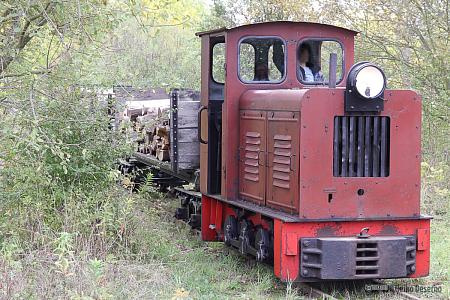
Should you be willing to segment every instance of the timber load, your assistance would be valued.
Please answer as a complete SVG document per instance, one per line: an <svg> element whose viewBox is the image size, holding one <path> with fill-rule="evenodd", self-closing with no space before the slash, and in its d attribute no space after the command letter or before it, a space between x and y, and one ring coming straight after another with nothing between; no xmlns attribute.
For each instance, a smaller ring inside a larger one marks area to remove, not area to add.
<svg viewBox="0 0 450 300"><path fill-rule="evenodd" d="M133 125L133 129L137 134L136 145L137 143L137 152L135 156L140 160L144 160L147 164L155 160L166 163L165 168L169 167L174 172L198 169L200 160L198 136L198 122L197 117L200 104L200 97L199 92L185 89L181 90L177 89L172 89L168 95L169 107L144 107L139 110L135 109L129 111L130 120Z"/></svg>

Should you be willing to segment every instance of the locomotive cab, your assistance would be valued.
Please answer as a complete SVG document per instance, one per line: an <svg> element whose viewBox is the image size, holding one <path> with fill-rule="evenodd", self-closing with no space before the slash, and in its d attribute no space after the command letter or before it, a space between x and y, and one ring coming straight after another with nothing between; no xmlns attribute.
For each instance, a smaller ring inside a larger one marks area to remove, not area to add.
<svg viewBox="0 0 450 300"><path fill-rule="evenodd" d="M199 134L201 159L202 235L203 240L221 240L245 254L252 254L259 260L273 263L275 274L283 280L312 281L322 280L415 277L427 276L429 266L429 217L420 214L420 163L421 99L414 91L386 90L386 79L381 69L368 62L354 64L354 38L357 32L329 25L299 22L271 22L198 33L202 40L201 108L199 112Z"/></svg>

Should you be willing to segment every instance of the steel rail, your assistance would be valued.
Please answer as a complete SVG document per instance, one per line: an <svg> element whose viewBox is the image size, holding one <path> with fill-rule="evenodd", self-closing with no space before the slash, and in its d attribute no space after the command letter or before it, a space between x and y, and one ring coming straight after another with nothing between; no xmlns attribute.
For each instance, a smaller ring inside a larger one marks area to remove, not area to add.
<svg viewBox="0 0 450 300"><path fill-rule="evenodd" d="M295 286L299 288L306 296L307 297L313 299L332 300L336 300L338 299L329 294L323 291L322 290L312 286L310 283L306 283L298 282L300 283L295 283Z"/></svg>

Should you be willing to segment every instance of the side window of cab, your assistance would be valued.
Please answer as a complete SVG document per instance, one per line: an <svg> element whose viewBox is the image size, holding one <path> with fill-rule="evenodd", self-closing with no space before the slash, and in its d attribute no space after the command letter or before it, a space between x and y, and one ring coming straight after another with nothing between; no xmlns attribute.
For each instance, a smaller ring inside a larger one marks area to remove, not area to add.
<svg viewBox="0 0 450 300"><path fill-rule="evenodd" d="M297 50L297 75L298 79L302 84L309 85L324 85L328 84L329 72L330 54L335 53L337 56L336 83L342 82L344 71L344 51L342 45L337 40L317 39L306 39L299 42Z"/></svg>
<svg viewBox="0 0 450 300"><path fill-rule="evenodd" d="M275 37L248 37L241 40L239 44L239 56L238 65L239 79L244 83L279 83L283 81L286 73L285 66L286 53L285 43L281 38Z"/></svg>
<svg viewBox="0 0 450 300"><path fill-rule="evenodd" d="M214 82L220 84L224 84L225 80L225 43L223 42L219 42L215 44L214 45L212 49L212 63L211 61L212 67L212 78Z"/></svg>

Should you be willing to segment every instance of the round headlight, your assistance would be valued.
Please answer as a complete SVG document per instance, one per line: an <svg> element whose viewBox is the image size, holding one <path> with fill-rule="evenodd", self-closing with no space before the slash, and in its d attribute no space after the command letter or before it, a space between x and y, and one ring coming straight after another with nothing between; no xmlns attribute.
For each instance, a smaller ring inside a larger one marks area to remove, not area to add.
<svg viewBox="0 0 450 300"><path fill-rule="evenodd" d="M353 66L349 72L348 80L349 88L355 91L362 97L368 99L372 99L380 97L383 93L386 87L386 78L382 70L378 67L368 62L361 62Z"/></svg>

